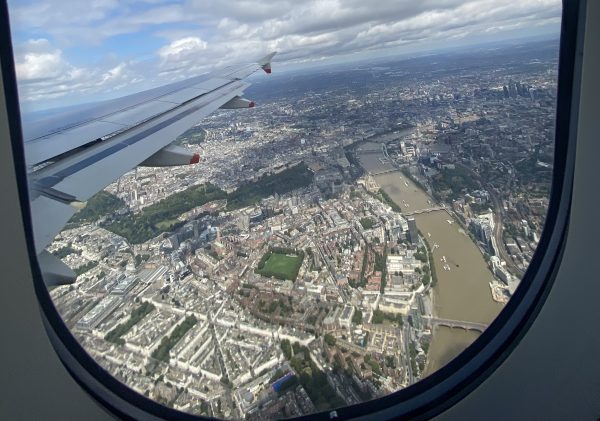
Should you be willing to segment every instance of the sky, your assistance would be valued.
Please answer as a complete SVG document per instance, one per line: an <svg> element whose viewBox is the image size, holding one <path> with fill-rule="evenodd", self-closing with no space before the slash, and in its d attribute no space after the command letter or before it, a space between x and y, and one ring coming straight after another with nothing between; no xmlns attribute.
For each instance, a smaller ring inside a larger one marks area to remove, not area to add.
<svg viewBox="0 0 600 421"><path fill-rule="evenodd" d="M25 112L89 102L116 97L207 72L216 67L253 61L272 51L278 52L273 64L274 71L284 71L322 63L384 55L388 56L538 35L559 35L561 0L206 0L38 0L8 0L21 107Z"/></svg>

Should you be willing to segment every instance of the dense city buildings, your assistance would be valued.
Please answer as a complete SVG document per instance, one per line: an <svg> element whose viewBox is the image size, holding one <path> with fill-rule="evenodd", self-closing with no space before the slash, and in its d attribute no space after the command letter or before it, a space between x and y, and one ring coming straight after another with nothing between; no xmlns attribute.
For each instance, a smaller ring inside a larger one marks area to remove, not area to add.
<svg viewBox="0 0 600 421"><path fill-rule="evenodd" d="M201 164L169 168L140 168L124 176L90 201L48 248L79 274L76 284L52 289L52 296L65 321L89 353L112 374L141 394L186 412L233 419L269 419L301 415L365 401L405 388L437 367L430 361L431 347L439 326L481 332L490 320L442 315L444 286L456 292L448 277L470 267L454 249L462 247L460 242L447 239L431 218L436 218L451 235L467 239L489 278L477 279L489 301L497 304L490 317L509 299L532 258L544 225L552 173L558 41L537 41L408 58L390 59L317 68L301 73L287 73L254 85L247 93L261 105L250 111L218 111L178 139L179 144L203 151Z"/></svg>

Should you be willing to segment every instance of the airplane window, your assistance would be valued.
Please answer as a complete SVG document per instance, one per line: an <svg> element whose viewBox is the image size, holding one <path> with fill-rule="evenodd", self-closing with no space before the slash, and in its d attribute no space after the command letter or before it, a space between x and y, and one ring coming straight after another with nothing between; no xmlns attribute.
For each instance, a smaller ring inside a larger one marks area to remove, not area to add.
<svg viewBox="0 0 600 421"><path fill-rule="evenodd" d="M532 259L543 232L553 180L561 3L554 0L517 4L509 1L389 2L324 1L292 2L81 2L43 0L9 3L35 238L40 267L55 306L72 335L101 368L134 391L162 405L189 414L229 419L265 420L301 416L361 404L404 390L447 365L486 330L515 292Z"/></svg>

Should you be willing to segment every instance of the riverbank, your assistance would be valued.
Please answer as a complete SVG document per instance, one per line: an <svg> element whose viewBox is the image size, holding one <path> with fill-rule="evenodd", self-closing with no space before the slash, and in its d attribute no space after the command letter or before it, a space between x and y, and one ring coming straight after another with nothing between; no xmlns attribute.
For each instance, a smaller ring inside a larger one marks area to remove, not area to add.
<svg viewBox="0 0 600 421"><path fill-rule="evenodd" d="M458 223L444 210L414 215L417 226L430 243L438 280L432 291L432 311L436 317L455 320L489 324L497 316L503 305L493 300L489 284L495 280L479 249ZM382 155L370 153L361 154L358 151L358 159L365 170L374 175L374 180L404 212L414 212L432 207L433 199L411 180L398 171L387 172L396 168L389 162L382 163L379 159ZM452 359L478 337L478 332L439 327L434 330L431 344L429 348L426 375L438 369ZM364 144L364 150L373 150L375 145Z"/></svg>

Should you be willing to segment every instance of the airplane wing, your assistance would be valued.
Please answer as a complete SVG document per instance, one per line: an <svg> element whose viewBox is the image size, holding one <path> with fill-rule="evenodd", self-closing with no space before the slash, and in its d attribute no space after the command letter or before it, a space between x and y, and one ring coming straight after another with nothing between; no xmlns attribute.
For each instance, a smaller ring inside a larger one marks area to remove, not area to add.
<svg viewBox="0 0 600 421"><path fill-rule="evenodd" d="M250 84L243 79L262 68L267 74L271 72L271 60L275 53L271 53L255 63L232 67L146 91L79 109L46 119L24 125L25 154L29 171L30 196L35 246L46 285L57 285L73 282L76 276L69 268L45 249L85 201L125 173L139 165L154 166L167 166L199 163L199 155L171 143L181 134L218 108L251 108L255 103L241 97L244 91Z"/></svg>

